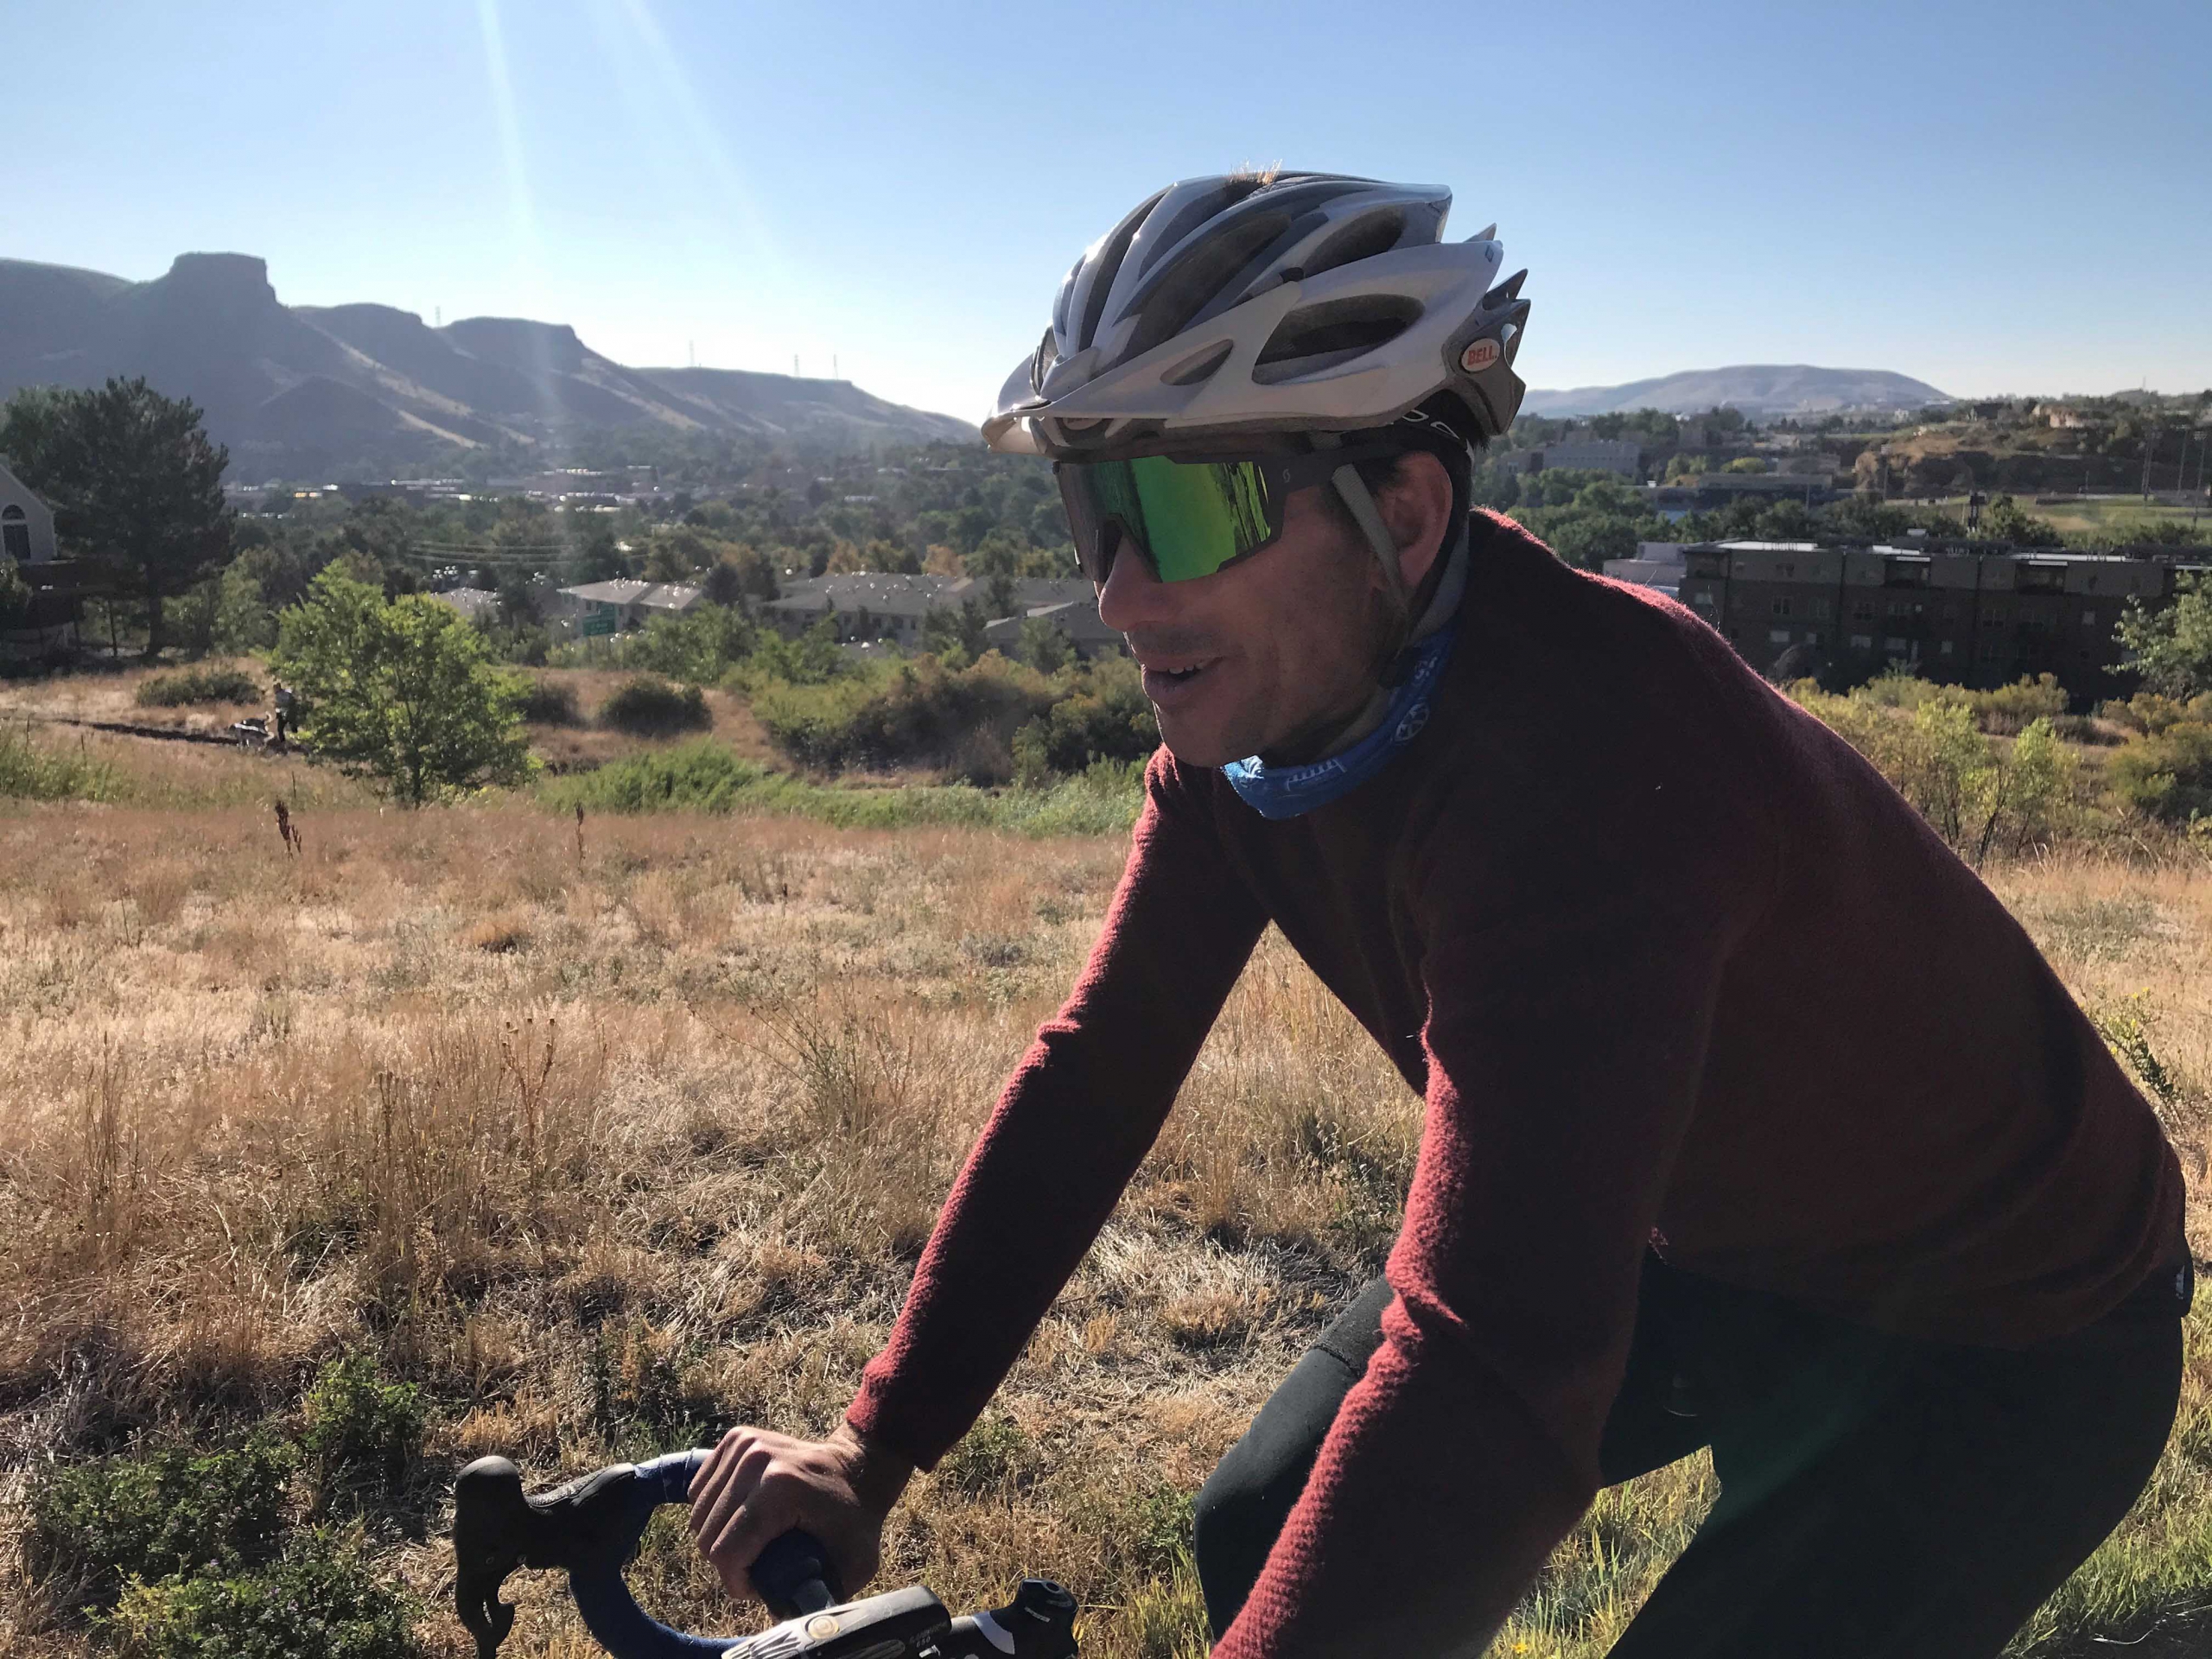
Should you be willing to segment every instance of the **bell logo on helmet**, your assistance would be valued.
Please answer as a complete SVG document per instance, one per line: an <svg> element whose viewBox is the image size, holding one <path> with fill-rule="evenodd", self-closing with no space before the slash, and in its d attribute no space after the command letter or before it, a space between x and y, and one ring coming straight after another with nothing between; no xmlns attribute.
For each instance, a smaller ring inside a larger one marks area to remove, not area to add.
<svg viewBox="0 0 2212 1659"><path fill-rule="evenodd" d="M1494 366L1501 359L1502 348L1498 340L1493 338L1482 338L1471 341L1460 354L1460 366L1468 373L1479 373Z"/></svg>

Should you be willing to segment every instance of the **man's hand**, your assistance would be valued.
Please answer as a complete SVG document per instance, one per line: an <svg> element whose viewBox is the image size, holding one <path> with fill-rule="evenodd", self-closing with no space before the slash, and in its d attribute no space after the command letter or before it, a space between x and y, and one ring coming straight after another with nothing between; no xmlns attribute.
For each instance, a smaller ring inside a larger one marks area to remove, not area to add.
<svg viewBox="0 0 2212 1659"><path fill-rule="evenodd" d="M912 1465L883 1449L868 1446L842 1425L827 1441L808 1442L754 1427L737 1427L726 1433L690 1485L690 1526L702 1554L713 1564L729 1594L742 1600L755 1598L747 1573L765 1545L795 1526L807 1530L824 1547L848 1595L857 1594L878 1570L883 1522L912 1473Z"/></svg>

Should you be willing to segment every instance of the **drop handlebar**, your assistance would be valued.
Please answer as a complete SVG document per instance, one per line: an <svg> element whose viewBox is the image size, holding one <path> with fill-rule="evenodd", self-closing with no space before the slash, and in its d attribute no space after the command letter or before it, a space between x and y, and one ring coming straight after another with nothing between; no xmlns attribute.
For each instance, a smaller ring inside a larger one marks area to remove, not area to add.
<svg viewBox="0 0 2212 1659"><path fill-rule="evenodd" d="M493 1659L514 1624L514 1608L499 1599L501 1585L517 1567L566 1570L578 1612L593 1637L614 1659L1075 1659L1073 1599L1049 1580L1027 1580L1007 1607L954 1618L933 1592L918 1586L847 1601L823 1547L803 1531L790 1531L769 1543L750 1571L754 1587L779 1624L757 1635L709 1637L678 1631L651 1618L634 1600L622 1574L655 1508L688 1503L690 1485L709 1452L694 1449L636 1465L612 1465L543 1494L525 1497L519 1469L504 1457L481 1458L461 1471L455 1487L456 1599L461 1618L475 1639L478 1659Z"/></svg>

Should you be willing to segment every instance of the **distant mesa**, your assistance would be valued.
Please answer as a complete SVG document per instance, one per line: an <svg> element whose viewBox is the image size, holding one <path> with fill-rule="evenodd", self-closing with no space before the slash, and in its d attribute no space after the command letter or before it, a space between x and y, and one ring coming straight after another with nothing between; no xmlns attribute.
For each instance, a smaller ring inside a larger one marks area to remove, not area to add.
<svg viewBox="0 0 2212 1659"><path fill-rule="evenodd" d="M212 435L232 448L233 476L247 480L407 467L450 454L453 446L536 444L598 428L738 434L826 452L855 452L897 442L977 440L977 428L960 419L888 403L843 381L702 369L631 369L593 352L569 325L481 316L431 328L417 315L376 303L288 308L278 300L263 259L241 253L181 254L163 276L144 283L73 268L0 258L0 400L27 385L94 386L112 376L143 376L160 391L199 403Z"/></svg>
<svg viewBox="0 0 2212 1659"><path fill-rule="evenodd" d="M1731 406L1748 416L1815 417L1833 413L1907 411L1955 401L1948 394L1923 381L1889 371L1826 368L1804 365L1750 365L1681 372L1614 386L1529 390L1522 406L1524 413L1548 417L1578 417L1645 409L1680 415Z"/></svg>

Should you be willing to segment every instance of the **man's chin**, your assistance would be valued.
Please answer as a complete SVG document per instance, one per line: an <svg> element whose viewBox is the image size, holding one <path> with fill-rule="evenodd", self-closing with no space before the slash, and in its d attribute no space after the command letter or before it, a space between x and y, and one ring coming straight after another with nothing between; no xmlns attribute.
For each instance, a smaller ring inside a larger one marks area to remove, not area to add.
<svg viewBox="0 0 2212 1659"><path fill-rule="evenodd" d="M1216 722L1196 721L1161 713L1155 705L1154 712L1163 744L1181 765L1217 768L1258 752L1256 746L1249 742L1239 745L1237 733L1223 731Z"/></svg>

